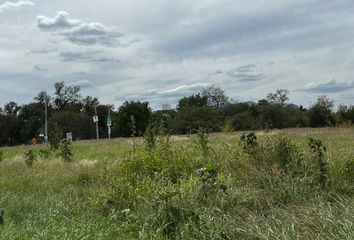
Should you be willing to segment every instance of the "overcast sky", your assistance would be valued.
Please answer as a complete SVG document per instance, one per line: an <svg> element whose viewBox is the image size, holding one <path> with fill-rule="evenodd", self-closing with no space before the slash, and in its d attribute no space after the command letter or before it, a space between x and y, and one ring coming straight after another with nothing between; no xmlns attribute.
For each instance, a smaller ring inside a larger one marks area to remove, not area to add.
<svg viewBox="0 0 354 240"><path fill-rule="evenodd" d="M0 0L0 107L11 100L21 104L30 102L37 93L44 90L52 94L55 81L64 81L69 85L81 85L83 95L97 96L102 103L112 103L118 106L122 101L129 100L149 101L156 110L163 103L175 105L179 98L196 93L203 87L214 84L223 88L229 96L238 101L257 101L278 88L290 89L290 101L307 106L320 94L325 93L339 104L354 104L354 0L180 0L176 1L168 0L38 0L6 1Z"/></svg>

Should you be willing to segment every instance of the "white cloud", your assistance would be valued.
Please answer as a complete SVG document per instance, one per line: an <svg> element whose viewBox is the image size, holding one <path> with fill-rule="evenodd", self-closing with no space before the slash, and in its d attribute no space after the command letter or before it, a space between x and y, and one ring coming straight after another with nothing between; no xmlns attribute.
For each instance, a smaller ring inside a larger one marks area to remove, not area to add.
<svg viewBox="0 0 354 240"><path fill-rule="evenodd" d="M88 46L93 45L100 45L113 46L118 44L118 39L124 35L114 27L107 27L100 23L95 22L87 23L75 18L70 17L69 13L63 11L59 11L53 18L46 17L41 15L37 17L37 27L44 31L54 31L65 37L67 41L79 45L84 45Z"/></svg>
<svg viewBox="0 0 354 240"><path fill-rule="evenodd" d="M343 92L354 88L354 82L338 82L334 79L331 80L326 82L312 82L308 84L307 83L303 89L300 90L303 91L317 93L332 93Z"/></svg>
<svg viewBox="0 0 354 240"><path fill-rule="evenodd" d="M20 8L26 6L34 6L35 4L34 2L26 0L22 0L24 1L19 1L15 2L7 1L4 3L0 5L0 13L6 10L10 10Z"/></svg>
<svg viewBox="0 0 354 240"><path fill-rule="evenodd" d="M94 86L94 85L90 80L86 79L81 79L79 80L75 80L68 83L69 86L80 86L82 88L86 88Z"/></svg>
<svg viewBox="0 0 354 240"><path fill-rule="evenodd" d="M45 16L39 15L37 18L38 22L37 25L40 29L45 30L51 31L58 30L75 27L76 26L78 26L83 23L79 20L77 19L70 18L69 13L63 11L59 11L54 18L50 18Z"/></svg>

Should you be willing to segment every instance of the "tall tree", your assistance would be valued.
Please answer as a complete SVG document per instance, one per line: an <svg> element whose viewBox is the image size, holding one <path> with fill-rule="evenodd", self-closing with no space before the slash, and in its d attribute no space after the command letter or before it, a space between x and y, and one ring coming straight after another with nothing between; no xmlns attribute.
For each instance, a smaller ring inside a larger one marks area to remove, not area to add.
<svg viewBox="0 0 354 240"><path fill-rule="evenodd" d="M207 87L201 91L201 96L206 97L207 99L208 105L211 106L218 108L222 108L226 106L226 105L230 103L230 100L228 96L226 95L224 90L217 86L213 85L212 85L208 87Z"/></svg>
<svg viewBox="0 0 354 240"><path fill-rule="evenodd" d="M334 101L330 99L325 95L321 95L317 97L317 99L316 103L311 106L308 111L308 114L311 128L312 127L320 127L332 125L334 124L334 117L333 113Z"/></svg>
<svg viewBox="0 0 354 240"><path fill-rule="evenodd" d="M4 106L4 111L6 115L17 116L18 113L21 107L15 102L12 101L8 103Z"/></svg>
<svg viewBox="0 0 354 240"><path fill-rule="evenodd" d="M285 89L277 89L275 93L269 93L267 96L267 101L272 104L279 104L283 105L285 102L289 100L289 90Z"/></svg>
<svg viewBox="0 0 354 240"><path fill-rule="evenodd" d="M82 107L81 100L80 87L78 86L66 86L64 82L56 82L54 86L55 88L55 92L54 105L55 109L60 111L65 109L66 110L71 109L80 110Z"/></svg>

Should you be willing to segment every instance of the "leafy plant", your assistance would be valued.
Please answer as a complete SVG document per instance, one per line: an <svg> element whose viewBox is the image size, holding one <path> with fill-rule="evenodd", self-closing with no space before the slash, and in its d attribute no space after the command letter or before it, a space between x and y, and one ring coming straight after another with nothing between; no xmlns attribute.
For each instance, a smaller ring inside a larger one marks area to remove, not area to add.
<svg viewBox="0 0 354 240"><path fill-rule="evenodd" d="M73 149L71 141L64 139L60 145L60 155L62 159L66 162L72 162L73 160Z"/></svg>
<svg viewBox="0 0 354 240"><path fill-rule="evenodd" d="M301 164L301 156L296 146L291 141L291 140L286 137L280 137L276 143L275 142L274 150L274 154L275 154L274 158L276 162L281 168L284 171L288 173L291 172L294 174L298 174L300 170Z"/></svg>
<svg viewBox="0 0 354 240"><path fill-rule="evenodd" d="M323 189L326 187L328 179L328 164L325 158L326 147L324 146L322 141L317 139L310 138L308 143L309 147L315 155L317 159L317 164L319 172L318 176L318 180L320 184Z"/></svg>
<svg viewBox="0 0 354 240"><path fill-rule="evenodd" d="M350 159L345 162L345 166L344 173L346 178L350 183L354 183L354 160Z"/></svg>
<svg viewBox="0 0 354 240"><path fill-rule="evenodd" d="M24 154L25 158L25 162L28 167L32 167L34 162L35 161L37 157L35 151L31 149L29 150Z"/></svg>
<svg viewBox="0 0 354 240"><path fill-rule="evenodd" d="M157 141L157 131L156 127L155 127L151 124L150 123L146 129L145 133L143 137L145 146L146 149L150 150L155 149Z"/></svg>
<svg viewBox="0 0 354 240"><path fill-rule="evenodd" d="M259 151L262 150L258 147L258 143L256 134L253 132L246 134L245 133L241 135L240 140L241 147L249 154L256 158L259 154L260 156Z"/></svg>
<svg viewBox="0 0 354 240"><path fill-rule="evenodd" d="M57 125L59 124L53 124L52 129L49 134L49 140L50 148L53 150L57 150L61 147L60 146L62 135L62 129Z"/></svg>
<svg viewBox="0 0 354 240"><path fill-rule="evenodd" d="M51 153L50 149L40 149L38 154L41 158L45 159L49 159L51 155Z"/></svg>
<svg viewBox="0 0 354 240"><path fill-rule="evenodd" d="M199 128L197 134L197 138L196 143L197 147L201 150L204 157L208 157L211 149L209 145L209 135L206 129L202 128Z"/></svg>

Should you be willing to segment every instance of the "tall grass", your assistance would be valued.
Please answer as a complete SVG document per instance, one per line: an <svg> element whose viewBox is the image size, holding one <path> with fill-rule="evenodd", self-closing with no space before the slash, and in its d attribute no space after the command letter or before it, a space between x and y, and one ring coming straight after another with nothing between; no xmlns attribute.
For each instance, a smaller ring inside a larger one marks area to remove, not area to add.
<svg viewBox="0 0 354 240"><path fill-rule="evenodd" d="M354 189L353 185L354 165L351 153L351 136L330 129L319 132L296 131L279 134L274 132L239 135L232 134L220 135L209 135L202 131L188 140L179 141L171 140L170 136L156 136L157 132L152 127L144 139L134 138L133 145L129 147L131 140L113 140L108 147L106 142L87 142L73 145L73 161L64 162L59 155L40 148L30 148L39 156L30 169L26 166L23 153L29 149L18 148L15 155L13 149L3 149L4 158L0 165L0 208L4 209L4 227L0 229L0 239L354 239ZM310 136L322 141L309 140Z"/></svg>

